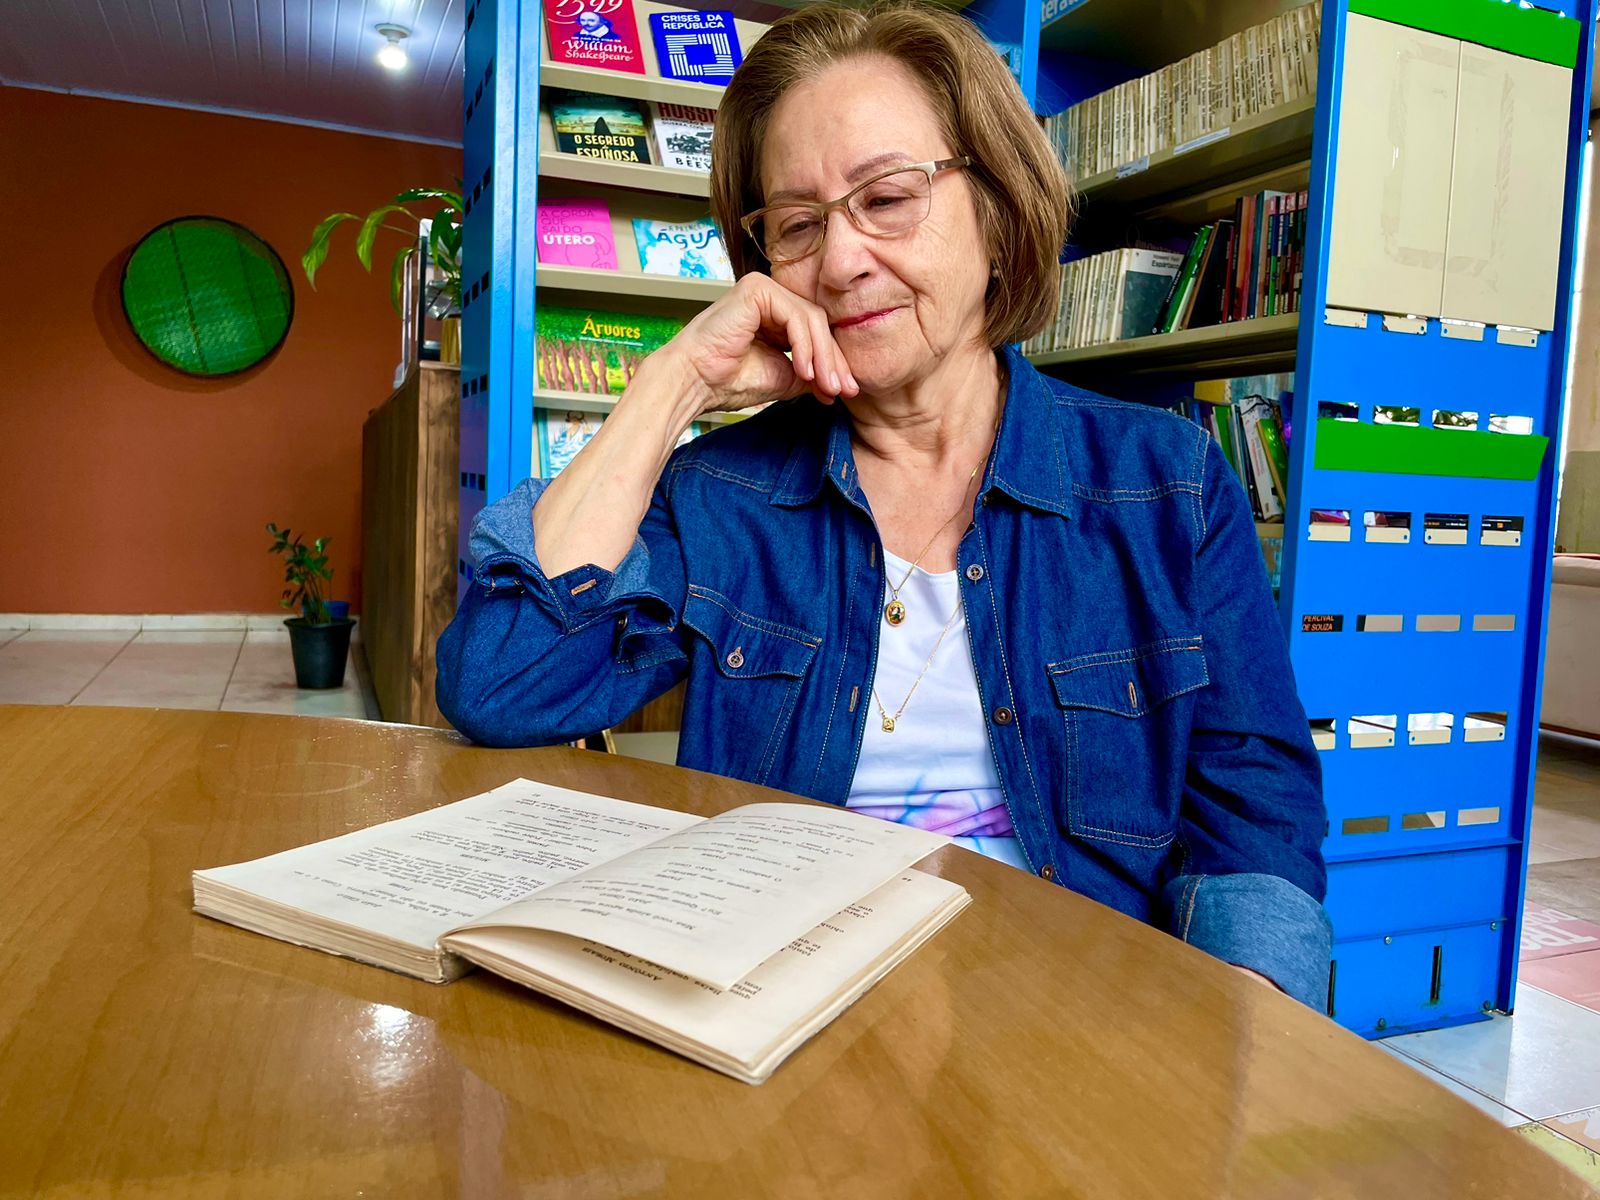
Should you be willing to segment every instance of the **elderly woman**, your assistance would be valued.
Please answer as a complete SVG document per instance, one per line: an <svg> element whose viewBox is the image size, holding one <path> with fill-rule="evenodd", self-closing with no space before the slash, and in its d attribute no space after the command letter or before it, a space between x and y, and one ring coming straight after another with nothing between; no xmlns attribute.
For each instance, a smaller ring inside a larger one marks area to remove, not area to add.
<svg viewBox="0 0 1600 1200"><path fill-rule="evenodd" d="M1037 122L996 53L965 20L938 10L898 5L865 12L817 5L781 18L755 46L727 89L715 130L711 195L739 282L643 364L602 429L554 481L527 481L481 515L472 534L476 581L439 645L439 705L465 734L490 745L552 744L613 723L687 677L679 763L933 829L1170 932L1320 1008L1329 962L1319 764L1293 682L1248 503L1236 478L1203 430L1172 414L1104 398L1042 376L1014 348L1053 316L1069 210L1067 183ZM777 401L755 416L673 449L694 420Z"/></svg>

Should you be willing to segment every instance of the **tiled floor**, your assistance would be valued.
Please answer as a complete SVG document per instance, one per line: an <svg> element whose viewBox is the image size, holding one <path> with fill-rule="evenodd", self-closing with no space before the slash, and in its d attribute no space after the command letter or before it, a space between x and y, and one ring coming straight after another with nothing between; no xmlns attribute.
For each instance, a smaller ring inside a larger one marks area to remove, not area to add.
<svg viewBox="0 0 1600 1200"><path fill-rule="evenodd" d="M1443 1030L1389 1038L1381 1048L1551 1152L1600 1186L1600 745L1550 735L1541 740L1528 879L1526 917L1516 1015ZM0 703L141 705L375 718L378 712L358 654L354 654L343 689L327 692L298 691L294 684L286 630L217 632L0 630ZM617 735L620 752L670 763L676 755L675 734Z"/></svg>
<svg viewBox="0 0 1600 1200"><path fill-rule="evenodd" d="M241 711L377 719L378 712L359 652L353 649L343 688L305 692L295 686L287 630L216 631L36 630L0 630L0 703L119 705Z"/></svg>
<svg viewBox="0 0 1600 1200"><path fill-rule="evenodd" d="M1555 736L1541 738L1521 958L1515 1015L1443 1030L1392 1037L1381 1047L1505 1124L1529 1136L1591 1182L1600 1187L1600 746Z"/></svg>

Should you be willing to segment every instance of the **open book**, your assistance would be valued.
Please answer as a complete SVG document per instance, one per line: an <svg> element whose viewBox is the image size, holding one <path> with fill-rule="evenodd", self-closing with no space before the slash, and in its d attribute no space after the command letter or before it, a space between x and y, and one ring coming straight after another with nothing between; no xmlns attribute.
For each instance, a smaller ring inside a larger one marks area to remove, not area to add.
<svg viewBox="0 0 1600 1200"><path fill-rule="evenodd" d="M477 964L749 1083L756 1083L959 912L970 900L959 885L907 868L949 841L946 837L837 809L789 803L747 805L710 819L520 779L457 803L246 863L193 872L196 911L269 936L375 964L433 982L449 982Z"/></svg>

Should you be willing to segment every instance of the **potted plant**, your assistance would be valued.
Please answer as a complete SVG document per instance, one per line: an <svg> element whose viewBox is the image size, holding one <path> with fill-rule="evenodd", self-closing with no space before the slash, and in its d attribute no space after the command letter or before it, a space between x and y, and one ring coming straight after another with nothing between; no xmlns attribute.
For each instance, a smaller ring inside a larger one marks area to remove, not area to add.
<svg viewBox="0 0 1600 1200"><path fill-rule="evenodd" d="M329 538L318 538L309 546L304 544L303 537L269 522L265 527L274 539L270 552L284 555L286 585L281 598L281 608L300 610L301 615L283 621L289 631L297 685L303 689L329 689L342 687L354 622L347 614L347 603L325 600L323 584L334 577L325 550ZM333 615L337 605L340 615Z"/></svg>
<svg viewBox="0 0 1600 1200"><path fill-rule="evenodd" d="M413 188L401 192L362 219L349 211L333 213L319 223L301 260L308 282L315 288L315 275L327 258L332 230L346 221L360 221L356 242L357 257L369 273L372 269L373 250L379 232L385 229L407 237L407 244L396 251L390 267L390 301L399 313L406 262L416 251L423 220L429 220L428 239L430 259L443 275L441 282L429 284L425 298L428 315L441 319L440 358L444 363L460 363L461 244L463 199L459 191L433 188ZM431 201L442 202L430 219L419 215L406 206ZM389 222L398 216L416 223L416 229Z"/></svg>

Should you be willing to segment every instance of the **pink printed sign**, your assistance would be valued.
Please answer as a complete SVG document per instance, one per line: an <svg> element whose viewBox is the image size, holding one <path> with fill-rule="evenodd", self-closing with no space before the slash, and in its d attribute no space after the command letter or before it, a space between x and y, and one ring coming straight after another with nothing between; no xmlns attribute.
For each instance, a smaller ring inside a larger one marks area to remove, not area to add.
<svg viewBox="0 0 1600 1200"><path fill-rule="evenodd" d="M538 261L543 264L613 270L618 267L609 207L604 201L584 199L539 202L537 208Z"/></svg>
<svg viewBox="0 0 1600 1200"><path fill-rule="evenodd" d="M646 72L631 0L546 0L544 6L550 55L553 62L587 66L639 74Z"/></svg>
<svg viewBox="0 0 1600 1200"><path fill-rule="evenodd" d="M1520 942L1520 958L1522 962L1568 955L1577 952L1600 950L1600 926L1553 908L1529 908L1525 910Z"/></svg>

